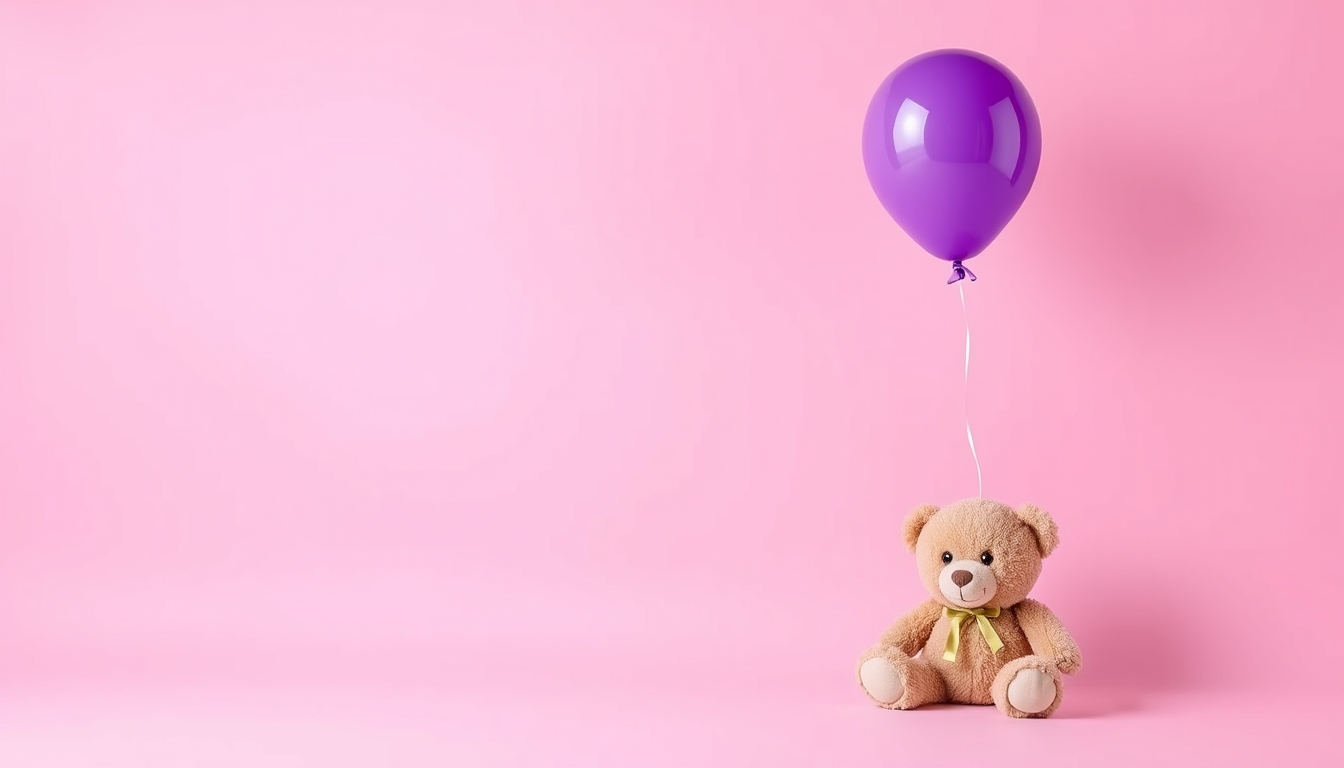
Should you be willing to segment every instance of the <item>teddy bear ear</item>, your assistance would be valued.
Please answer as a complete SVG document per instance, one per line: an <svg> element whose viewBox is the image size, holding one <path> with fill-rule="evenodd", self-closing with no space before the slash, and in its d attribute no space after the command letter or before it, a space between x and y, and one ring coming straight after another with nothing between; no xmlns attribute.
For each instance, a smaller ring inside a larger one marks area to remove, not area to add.
<svg viewBox="0 0 1344 768"><path fill-rule="evenodd" d="M1016 511L1017 516L1033 531L1037 540L1039 550L1043 558L1049 556L1059 543L1058 529L1056 524L1047 512L1031 504L1025 504Z"/></svg>
<svg viewBox="0 0 1344 768"><path fill-rule="evenodd" d="M933 515L940 509L933 505L922 505L910 513L905 519L903 525L903 539L908 550L914 552L922 529Z"/></svg>

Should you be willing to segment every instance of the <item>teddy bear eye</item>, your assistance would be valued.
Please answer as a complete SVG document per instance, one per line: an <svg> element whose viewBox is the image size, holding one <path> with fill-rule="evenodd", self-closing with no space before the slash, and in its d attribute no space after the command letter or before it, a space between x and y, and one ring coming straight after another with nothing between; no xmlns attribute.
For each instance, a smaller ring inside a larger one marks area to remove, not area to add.
<svg viewBox="0 0 1344 768"><path fill-rule="evenodd" d="M987 566L991 564L994 560L993 556L990 552L986 551L981 554L980 559L981 563Z"/></svg>
<svg viewBox="0 0 1344 768"><path fill-rule="evenodd" d="M949 564L953 561L953 555L949 552L945 551L941 556L942 563Z"/></svg>

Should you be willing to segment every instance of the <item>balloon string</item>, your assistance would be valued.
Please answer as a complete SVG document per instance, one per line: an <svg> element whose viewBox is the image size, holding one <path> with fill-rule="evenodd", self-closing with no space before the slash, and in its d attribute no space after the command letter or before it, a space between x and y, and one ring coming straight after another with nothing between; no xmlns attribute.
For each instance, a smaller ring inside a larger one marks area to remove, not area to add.
<svg viewBox="0 0 1344 768"><path fill-rule="evenodd" d="M983 476L974 441L969 416L969 370L971 347L971 338L969 316L967 308L963 281L957 281L962 306L966 329L963 412L968 444L975 464L979 489L978 497L983 498Z"/></svg>

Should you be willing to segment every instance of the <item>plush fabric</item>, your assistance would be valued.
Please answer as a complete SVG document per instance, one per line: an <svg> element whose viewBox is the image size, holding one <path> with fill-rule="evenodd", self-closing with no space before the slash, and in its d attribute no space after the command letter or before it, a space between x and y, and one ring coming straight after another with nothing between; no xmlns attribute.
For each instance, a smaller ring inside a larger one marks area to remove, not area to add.
<svg viewBox="0 0 1344 768"><path fill-rule="evenodd" d="M902 710L939 702L992 705L1011 717L1047 717L1059 708L1063 694L1061 674L1072 674L1082 666L1079 649L1059 620L1043 604L1027 597L1040 574L1042 561L1060 542L1056 525L1046 512L1028 504L1016 510L991 500L970 499L943 507L921 506L907 517L902 528L906 546L914 553L919 573L932 598L898 619L858 661L859 686L864 689L864 663L877 659L865 669L869 681L881 681L882 691L901 690L903 695L891 702L869 695L880 707ZM994 652L971 616L947 617L944 607L965 611L972 608L999 608L999 615L988 620L1003 646ZM953 620L961 621L961 638L954 661L943 658ZM893 673L901 684L890 685ZM1055 695L1045 708L1052 687Z"/></svg>

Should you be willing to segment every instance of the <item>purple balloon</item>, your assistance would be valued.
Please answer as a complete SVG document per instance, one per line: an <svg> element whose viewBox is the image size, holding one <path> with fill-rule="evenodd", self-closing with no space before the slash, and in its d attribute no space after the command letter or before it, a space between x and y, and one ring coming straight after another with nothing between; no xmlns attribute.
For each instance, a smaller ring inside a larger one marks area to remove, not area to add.
<svg viewBox="0 0 1344 768"><path fill-rule="evenodd" d="M976 279L961 263L981 253L1009 222L1024 201L1036 177L1041 154L1040 121L1032 101L1021 82L1001 64L982 54L961 50L943 50L923 54L901 65L884 80L870 103L863 129L863 158L871 186L888 213L919 245L937 258L954 262L949 284L968 276Z"/></svg>

